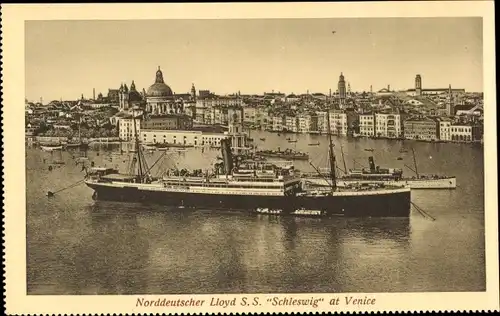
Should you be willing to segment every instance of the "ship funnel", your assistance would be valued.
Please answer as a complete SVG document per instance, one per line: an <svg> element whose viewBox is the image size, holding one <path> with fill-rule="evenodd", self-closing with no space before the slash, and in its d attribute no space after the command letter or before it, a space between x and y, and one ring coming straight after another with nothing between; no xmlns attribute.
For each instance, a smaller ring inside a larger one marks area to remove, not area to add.
<svg viewBox="0 0 500 316"><path fill-rule="evenodd" d="M224 163L224 168L226 175L227 175L231 174L233 167L233 159L231 151L230 140L228 139L221 139L221 147L222 155Z"/></svg>
<svg viewBox="0 0 500 316"><path fill-rule="evenodd" d="M375 171L376 168L375 165L373 156L370 156L368 159L369 163L370 171Z"/></svg>

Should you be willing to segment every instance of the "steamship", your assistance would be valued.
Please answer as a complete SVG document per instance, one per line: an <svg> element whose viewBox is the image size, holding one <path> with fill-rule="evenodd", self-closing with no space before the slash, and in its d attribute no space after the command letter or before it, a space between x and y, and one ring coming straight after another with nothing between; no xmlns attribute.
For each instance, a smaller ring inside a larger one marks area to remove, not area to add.
<svg viewBox="0 0 500 316"><path fill-rule="evenodd" d="M348 170L343 177L339 177L337 182L338 186L348 186L357 183L361 184L370 183L376 183L393 186L408 186L412 189L456 189L456 176L424 175L419 174L414 155L414 168L407 167L415 172L417 176L411 177L404 177L402 168L381 168L375 165L374 159L371 155L368 159L369 168L355 169ZM302 176L305 182L313 186L329 186L328 182L324 177L314 173L304 173Z"/></svg>
<svg viewBox="0 0 500 316"><path fill-rule="evenodd" d="M265 209L278 210L283 214L292 214L300 209L315 210L326 216L335 215L358 217L366 216L397 217L408 217L410 213L410 188L390 187L373 184L361 185L356 187L342 188L336 186L335 172L330 173L330 188L311 191L303 186L302 179L292 166L279 167L264 161L254 161L235 159L232 153L229 139L221 139L222 162L217 162L211 172L200 170L167 172L160 177L153 177L142 153L138 138L136 136L136 160L137 166L135 174L120 174L118 170L110 168L92 168L85 178L86 185L94 190L93 199L134 202L155 203L182 208L202 208L255 211ZM330 138L330 165L334 166L333 146Z"/></svg>

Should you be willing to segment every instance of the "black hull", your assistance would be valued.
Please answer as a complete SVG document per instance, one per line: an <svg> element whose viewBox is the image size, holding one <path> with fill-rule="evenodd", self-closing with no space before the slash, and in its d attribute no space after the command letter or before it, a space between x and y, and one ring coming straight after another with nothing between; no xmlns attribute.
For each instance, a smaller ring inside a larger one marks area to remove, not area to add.
<svg viewBox="0 0 500 316"><path fill-rule="evenodd" d="M93 183L86 184L95 191L94 198L100 200L147 203L189 208L208 208L234 210L246 210L253 211L258 208L282 209L285 214L301 208L325 211L327 216L340 215L348 217L409 217L411 198L410 191L398 192L386 194L368 194L361 196L286 196L253 196L189 193L183 192L150 191L140 190L135 187L121 188L107 186Z"/></svg>

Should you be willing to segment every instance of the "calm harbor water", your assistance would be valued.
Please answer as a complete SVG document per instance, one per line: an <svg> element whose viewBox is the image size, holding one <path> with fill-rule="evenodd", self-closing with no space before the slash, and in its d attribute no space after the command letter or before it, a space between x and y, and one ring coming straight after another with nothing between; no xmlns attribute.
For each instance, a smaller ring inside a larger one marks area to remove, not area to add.
<svg viewBox="0 0 500 316"><path fill-rule="evenodd" d="M373 155L377 165L395 167L414 164L411 153L399 153L400 148L415 147L419 172L457 175L457 190L412 191L412 200L437 219L432 222L414 211L409 219L383 218L344 219L280 218L261 215L203 210L176 210L161 206L94 201L91 190L83 185L64 191L49 199L45 192L63 188L81 179L84 173L72 158L81 154L77 151L44 152L36 148L26 148L27 206L27 294L147 294L349 292L474 291L485 291L483 149L472 145L420 143L421 142L337 138L337 163L342 167L339 145L343 146L347 167L352 169L353 160L366 166L368 156ZM259 148L272 149L278 147L308 151L314 164L327 167L326 136L294 135L279 135L263 132L251 132ZM220 153L216 150L191 149L185 152L171 154L155 169L163 169L168 166L206 168ZM125 167L129 159L116 148L101 146L88 151L87 156L98 165ZM297 168L310 171L308 162L298 162ZM145 154L151 164L160 153ZM65 161L51 171L47 168L55 161ZM297 139L297 143L287 143L286 137ZM307 146L318 141L321 146ZM374 152L366 152L364 148L373 148Z"/></svg>

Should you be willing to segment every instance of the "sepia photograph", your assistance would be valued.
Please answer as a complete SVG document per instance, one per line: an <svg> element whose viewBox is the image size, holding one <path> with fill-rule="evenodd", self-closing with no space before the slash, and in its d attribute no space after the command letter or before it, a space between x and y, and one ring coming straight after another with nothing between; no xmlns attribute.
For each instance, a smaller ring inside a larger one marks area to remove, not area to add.
<svg viewBox="0 0 500 316"><path fill-rule="evenodd" d="M495 98L485 96L485 45L483 16L457 16L431 17L327 17L275 18L28 19L23 22L23 53L17 52L24 66L24 132L24 159L17 157L17 163L24 166L25 212L16 212L25 222L24 292L28 297L59 296L133 295L131 307L168 306L179 307L195 305L194 295L223 295L204 298L203 306L213 308L266 305L276 311L297 306L313 309L317 304L336 305L334 297L317 300L310 295L354 295L340 299L344 305L375 305L374 293L487 292L486 214L498 210L486 208L485 132L489 115L495 115ZM270 294L265 298L235 298L224 295ZM161 304L164 295L187 300ZM307 294L296 299L289 295L298 293Z"/></svg>

